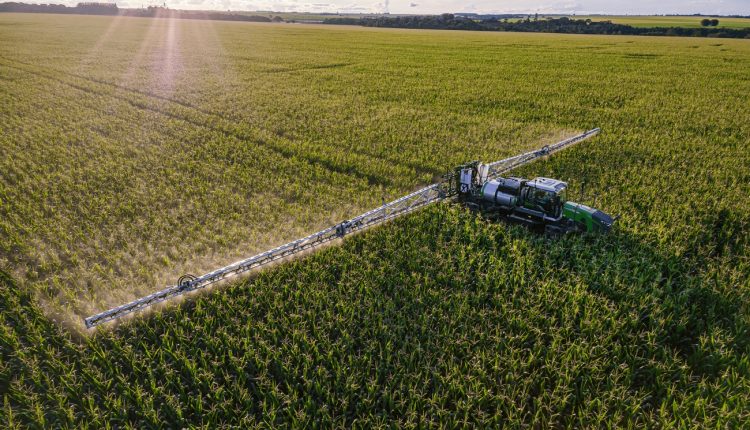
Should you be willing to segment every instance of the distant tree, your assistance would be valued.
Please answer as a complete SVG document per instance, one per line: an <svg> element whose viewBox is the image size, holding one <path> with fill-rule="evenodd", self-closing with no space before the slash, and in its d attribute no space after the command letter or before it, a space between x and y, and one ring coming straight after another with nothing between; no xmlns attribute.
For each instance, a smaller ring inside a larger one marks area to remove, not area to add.
<svg viewBox="0 0 750 430"><path fill-rule="evenodd" d="M707 27L711 25L711 20L707 19L702 19L701 21L701 25L705 27Z"/></svg>
<svg viewBox="0 0 750 430"><path fill-rule="evenodd" d="M710 25L714 27L718 26L719 22L719 20L717 19L711 19L710 21Z"/></svg>
<svg viewBox="0 0 750 430"><path fill-rule="evenodd" d="M274 16L272 19L273 22L283 22L283 18L281 18L281 17L277 15L278 16Z"/></svg>
<svg viewBox="0 0 750 430"><path fill-rule="evenodd" d="M443 13L441 16L444 21L450 21L454 19L454 15L450 13Z"/></svg>

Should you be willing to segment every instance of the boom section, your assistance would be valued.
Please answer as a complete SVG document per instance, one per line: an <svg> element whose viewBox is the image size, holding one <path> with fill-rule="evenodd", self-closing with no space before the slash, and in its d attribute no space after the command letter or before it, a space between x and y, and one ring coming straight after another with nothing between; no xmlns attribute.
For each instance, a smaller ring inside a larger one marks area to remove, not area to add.
<svg viewBox="0 0 750 430"><path fill-rule="evenodd" d="M600 132L600 128L595 128L580 134L554 144L545 146L539 149L488 164L488 179L493 179L511 170L534 161L540 158L553 154L583 141L596 135Z"/></svg>
<svg viewBox="0 0 750 430"><path fill-rule="evenodd" d="M307 236L205 274L199 277L185 276L175 285L104 312L85 318L85 326L89 328L140 310L188 292L204 288L214 283L332 241L358 231L408 213L445 198L441 184L433 184L353 218Z"/></svg>
<svg viewBox="0 0 750 430"><path fill-rule="evenodd" d="M108 322L186 293L204 288L212 284L324 244L364 229L412 212L425 206L451 197L452 193L444 181L426 187L360 215L312 234L197 277L190 275L182 276L177 284L122 305L84 319L86 327L91 328L103 323ZM539 158L553 153L593 136L599 132L597 128L540 149L489 164L488 175L490 179L512 169L531 162Z"/></svg>

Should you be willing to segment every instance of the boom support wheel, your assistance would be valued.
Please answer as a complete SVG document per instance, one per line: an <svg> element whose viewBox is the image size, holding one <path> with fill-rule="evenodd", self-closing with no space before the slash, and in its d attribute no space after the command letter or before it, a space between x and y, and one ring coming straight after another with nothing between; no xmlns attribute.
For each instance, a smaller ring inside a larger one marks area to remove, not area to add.
<svg viewBox="0 0 750 430"><path fill-rule="evenodd" d="M177 284L179 291L184 291L190 288L192 284L196 279L197 281L197 277L191 274L185 274L179 278Z"/></svg>

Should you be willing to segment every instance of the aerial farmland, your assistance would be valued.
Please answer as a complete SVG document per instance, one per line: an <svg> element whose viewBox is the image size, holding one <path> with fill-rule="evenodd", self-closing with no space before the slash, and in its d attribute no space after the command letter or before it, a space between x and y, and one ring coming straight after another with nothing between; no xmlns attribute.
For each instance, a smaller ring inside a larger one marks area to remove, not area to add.
<svg viewBox="0 0 750 430"><path fill-rule="evenodd" d="M157 18L2 13L0 23L0 428L440 427L743 427L750 421L750 72L750 40L732 39L419 30ZM89 329L84 318L161 290L187 273L199 275L338 223L433 183L456 166L474 160L495 161L549 145L595 127L599 134L566 150L513 170L513 176L557 178L568 183L569 196L618 217L611 232L548 237L446 200L297 257Z"/></svg>

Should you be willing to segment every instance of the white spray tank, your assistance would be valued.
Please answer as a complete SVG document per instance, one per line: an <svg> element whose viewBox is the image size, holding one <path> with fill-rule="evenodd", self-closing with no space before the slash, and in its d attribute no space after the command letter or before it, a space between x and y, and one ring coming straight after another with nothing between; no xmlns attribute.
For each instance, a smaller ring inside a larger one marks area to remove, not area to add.
<svg viewBox="0 0 750 430"><path fill-rule="evenodd" d="M497 178L484 183L481 189L481 196L483 200L488 201L497 205L508 207L513 207L517 205L518 201L518 195L522 182L514 178Z"/></svg>

